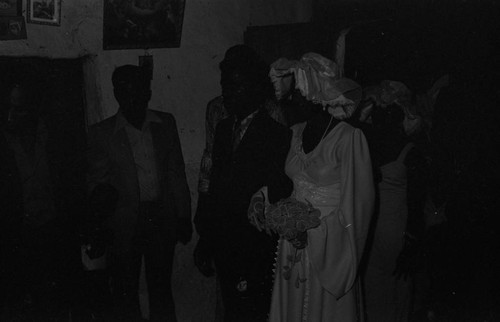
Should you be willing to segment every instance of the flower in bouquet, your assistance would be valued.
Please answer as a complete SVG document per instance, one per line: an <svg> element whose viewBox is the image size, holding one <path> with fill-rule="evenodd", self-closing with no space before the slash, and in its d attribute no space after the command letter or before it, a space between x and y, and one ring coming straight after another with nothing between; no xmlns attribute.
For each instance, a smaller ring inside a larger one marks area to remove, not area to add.
<svg viewBox="0 0 500 322"><path fill-rule="evenodd" d="M276 232L283 238L292 243L295 248L295 253L287 255L288 265L283 266L283 276L288 281L291 277L293 268L295 264L301 261L302 255L298 252L300 247L298 247L296 241L302 239L307 230L320 226L320 211L312 206L308 201L303 202L291 197L283 199L278 202L267 207L266 212L266 227ZM294 284L298 288L300 284L306 281L306 278L301 278L299 273Z"/></svg>
<svg viewBox="0 0 500 322"><path fill-rule="evenodd" d="M299 201L293 197L289 197L267 207L266 212L266 227L276 232L283 238L289 241L293 240L301 233L305 232L310 229L318 227L320 224L320 211L312 206L308 201L304 202Z"/></svg>

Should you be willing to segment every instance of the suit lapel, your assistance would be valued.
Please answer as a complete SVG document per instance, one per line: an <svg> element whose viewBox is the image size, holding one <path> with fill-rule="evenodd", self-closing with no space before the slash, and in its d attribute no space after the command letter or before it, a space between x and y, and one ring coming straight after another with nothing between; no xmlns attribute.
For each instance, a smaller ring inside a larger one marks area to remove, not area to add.
<svg viewBox="0 0 500 322"><path fill-rule="evenodd" d="M235 151L235 154L239 154L243 152L248 150L249 148L261 143L262 133L262 117L263 119L262 111L257 113L251 122Z"/></svg>

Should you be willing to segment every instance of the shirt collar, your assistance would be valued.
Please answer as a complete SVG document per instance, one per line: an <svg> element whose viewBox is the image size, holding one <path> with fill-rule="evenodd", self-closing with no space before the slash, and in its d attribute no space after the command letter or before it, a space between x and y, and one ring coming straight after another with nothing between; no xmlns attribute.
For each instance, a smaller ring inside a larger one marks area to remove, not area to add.
<svg viewBox="0 0 500 322"><path fill-rule="evenodd" d="M127 126L132 126L126 119L122 112L119 110L117 114L117 116L115 128L113 133L116 134L118 131ZM145 122L144 120L143 128L146 128L149 124L150 123L160 123L162 122L158 115L151 110L148 109L146 112Z"/></svg>
<svg viewBox="0 0 500 322"><path fill-rule="evenodd" d="M239 124L240 128L241 127L245 127L248 126L255 116L259 111L260 110L256 110L244 118ZM238 123L236 116L235 119L235 125L237 125Z"/></svg>

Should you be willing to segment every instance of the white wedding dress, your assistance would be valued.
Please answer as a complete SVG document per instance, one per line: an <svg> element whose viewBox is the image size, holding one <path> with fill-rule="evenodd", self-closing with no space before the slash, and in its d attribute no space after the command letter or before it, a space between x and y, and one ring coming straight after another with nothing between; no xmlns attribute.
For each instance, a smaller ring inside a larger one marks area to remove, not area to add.
<svg viewBox="0 0 500 322"><path fill-rule="evenodd" d="M344 122L341 122L325 136L314 150L306 154L302 150L302 133L305 127L305 123L294 126L291 147L286 164L286 173L294 182L293 196L300 201L308 201L321 211L321 226L308 231L308 245L302 250L297 251L289 242L283 239L279 242L270 316L269 322L328 321L346 322L362 320L359 291L357 280L358 265L364 246L374 201L374 190L371 163L367 143L361 131ZM285 280L284 271L291 269L291 277ZM292 264L294 257L300 260Z"/></svg>

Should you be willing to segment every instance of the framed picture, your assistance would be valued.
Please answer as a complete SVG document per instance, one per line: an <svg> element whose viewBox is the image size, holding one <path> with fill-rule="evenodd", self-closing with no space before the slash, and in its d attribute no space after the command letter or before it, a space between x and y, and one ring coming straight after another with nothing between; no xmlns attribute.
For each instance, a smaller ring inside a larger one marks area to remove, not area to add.
<svg viewBox="0 0 500 322"><path fill-rule="evenodd" d="M21 16L22 14L22 0L0 0L0 17L9 16Z"/></svg>
<svg viewBox="0 0 500 322"><path fill-rule="evenodd" d="M19 16L5 17L0 16L0 40L13 40L26 39L27 37L26 30L25 21L23 16Z"/></svg>
<svg viewBox="0 0 500 322"><path fill-rule="evenodd" d="M61 14L61 0L27 0L27 22L29 23L44 24L49 25L60 26Z"/></svg>
<svg viewBox="0 0 500 322"><path fill-rule="evenodd" d="M104 0L103 39L103 46L105 50L119 49L160 48L170 48L179 47L181 39L185 4L185 0Z"/></svg>

